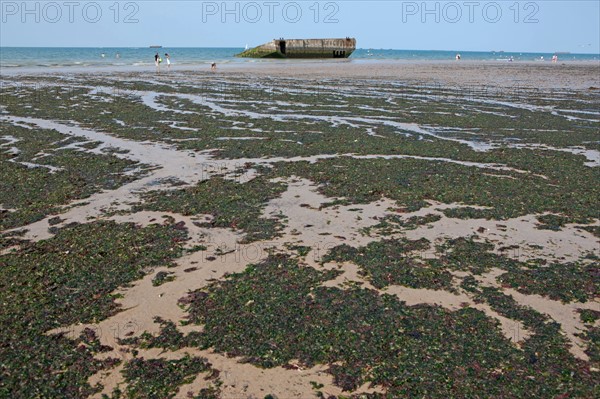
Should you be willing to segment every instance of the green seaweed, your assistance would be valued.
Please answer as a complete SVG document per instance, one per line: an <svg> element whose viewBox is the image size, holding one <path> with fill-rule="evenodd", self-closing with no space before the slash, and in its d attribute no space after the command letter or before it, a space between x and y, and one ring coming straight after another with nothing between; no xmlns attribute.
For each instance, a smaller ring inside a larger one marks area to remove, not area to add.
<svg viewBox="0 0 600 399"><path fill-rule="evenodd" d="M421 226L433 223L441 219L441 215L432 214L428 214L424 216L412 216L407 218L403 218L398 215L390 215L386 216L377 224L364 229L361 232L366 235L370 235L373 231L382 236L386 236L408 230L413 230ZM395 211L406 211L403 209L398 209Z"/></svg>
<svg viewBox="0 0 600 399"><path fill-rule="evenodd" d="M491 252L494 248L493 243L476 241L471 237L463 237L449 240L437 248L439 256L437 260L431 261L436 263L439 261L441 267L461 271L468 271L474 274L479 275L489 271L493 268L498 268L511 271L521 268L523 265L516 260L503 255Z"/></svg>
<svg viewBox="0 0 600 399"><path fill-rule="evenodd" d="M521 87L448 87L429 82L337 78L325 81L310 78L225 76L196 72L185 78L163 74L148 82L145 73L51 76L5 76L0 91L5 112L11 115L66 121L131 140L167 143L192 155L207 150L215 158L249 158L327 155L335 157L311 162L279 162L268 168L241 160L236 175L254 167L262 176L242 185L216 176L191 188L150 192L136 208L213 216L203 227L226 227L246 232L246 241L270 239L280 233L284 220L261 217L266 202L280 195L286 186L268 179L295 176L310 179L330 201L322 207L371 202L385 197L397 202L397 212L412 212L427 206L429 199L458 206L441 210L446 217L501 219L538 214L539 228L558 230L570 222L598 237L597 215L599 168L586 166L585 156L543 148L514 148L513 144L599 150L596 121L565 118L581 110L597 111L597 92L582 90L544 90ZM172 350L188 346L215 348L264 367L286 366L291 358L308 365L327 364L336 384L349 391L368 381L387 392L350 397L597 397L598 376L589 366L598 362L598 329L591 324L598 316L590 310L580 312L587 329L579 335L587 343L591 364L574 359L557 323L504 294L501 289L482 287L473 276L498 268L506 272L499 281L520 291L566 301L596 299L598 290L597 256L590 252L581 263L546 265L538 261L521 262L502 253L506 250L467 236L438 246L432 259L421 257L408 240L386 240L359 248L340 246L328 254L330 260L355 262L367 278L380 289L390 284L453 290L451 271L467 272L459 287L503 316L519 321L534 334L517 348L500 333L496 322L471 307L452 312L432 306L409 307L392 296L348 285L346 290L320 286L340 272L318 272L286 257L272 255L266 261L191 293L182 303L190 311L190 322L202 323L205 331L184 336L171 321L160 320L160 334L126 338L123 344ZM32 244L11 233L0 236L0 249L16 247L1 258L0 322L11 327L0 332L0 397L85 397L97 391L86 383L90 375L116 362L94 360L93 355L106 350L88 330L79 337L43 334L48 330L66 324L98 321L118 310L110 292L178 256L185 233L172 226L137 228L131 225L96 224L59 228L59 219L51 218L53 239ZM1 121L0 145L18 137L19 142L0 148L0 230L22 226L61 211L62 206L104 189L114 189L141 176L129 173L140 165L116 157L124 150L107 148L103 156L84 152L99 145L47 130L21 127ZM136 381L112 396L166 397L194 373L200 363L138 360L127 366ZM393 234L435 221L431 216L404 218L393 214L365 233ZM140 96L155 91L159 111L145 105ZM453 139L495 145L489 151L479 151ZM53 173L47 168L29 169L17 162L32 162L61 169ZM196 397L219 397L217 381L215 386L197 393ZM296 244L287 248L304 258L311 248ZM200 164L212 173L221 173L217 164ZM219 112L206 102L231 110L230 115ZM261 140L224 140L220 137L251 137ZM339 154L382 156L360 159ZM416 158L385 159L386 154ZM480 167L458 164L462 161L480 163ZM174 178L164 183L182 184Z"/></svg>
<svg viewBox="0 0 600 399"><path fill-rule="evenodd" d="M193 187L168 191L150 192L144 195L144 202L134 208L138 210L169 211L189 215L209 214L213 216L213 220L200 224L207 227L224 227L243 230L246 234L245 242L269 239L277 235L282 226L277 219L261 217L261 213L268 200L276 197L284 191L285 186L277 183L271 183L262 178L257 178L247 183L242 184L219 177L214 177L199 183Z"/></svg>
<svg viewBox="0 0 600 399"><path fill-rule="evenodd" d="M600 193L594 188L590 188L589 183L599 178L594 168L578 170L568 167L560 174L545 168L543 173L560 176L545 179L535 174L520 174L513 172L504 172L515 179L499 178L490 172L483 173L475 168L438 161L411 159L358 159L350 157L340 157L336 159L325 159L314 162L277 163L269 175L279 177L294 175L320 183L319 192L331 198L342 198L351 203L369 203L385 197L396 201L398 205L414 210L426 205L426 200L433 200L449 204L458 203L472 206L446 209L442 212L448 217L467 218L507 219L534 213L555 212L568 214L572 221L598 217L594 206ZM473 206L487 207L481 209Z"/></svg>
<svg viewBox="0 0 600 399"><path fill-rule="evenodd" d="M425 396L430 397L475 397L484 392L491 397L532 397L566 395L584 397L591 395L594 390L594 377L568 352L566 343L555 323L546 324L547 318L512 302L499 303L486 292L484 298L505 314L524 319L526 326L534 325L536 334L526 342L524 351L515 348L499 331L498 324L476 309L466 308L451 312L435 306L407 306L393 296L355 287L344 290L319 286L322 282L334 276L331 272L320 272L302 265L287 257L279 255L271 257L259 264L249 266L246 271L228 276L225 280L211 283L208 287L192 292L185 298L190 322L202 325L201 348L211 348L262 367L284 366L293 359L308 367L318 364L328 364L335 384L350 392L367 382L385 389L387 397Z"/></svg>
<svg viewBox="0 0 600 399"><path fill-rule="evenodd" d="M126 175L125 173L142 165L108 155L99 155L73 150L57 149L66 143L62 142L67 136L45 129L28 129L2 123L2 128L7 135L17 138L18 142L13 145L22 152L15 156L0 151L0 205L14 209L13 212L0 212L0 229L8 229L35 222L59 210L61 205L66 205L75 200L87 198L91 195L104 189L115 189L139 177L142 172ZM17 162L28 162L46 165L60 169L54 172L42 167L30 168ZM42 151L51 154L40 159L34 159L35 154Z"/></svg>
<svg viewBox="0 0 600 399"><path fill-rule="evenodd" d="M152 280L152 285L155 286L159 286L171 281L174 281L176 277L175 276L174 277L172 272L159 271Z"/></svg>
<svg viewBox="0 0 600 399"><path fill-rule="evenodd" d="M76 398L88 396L96 390L87 384L87 378L101 369L112 366L115 362L94 360L93 354L102 348L92 342L95 338L88 333L85 340L60 334L46 335L47 330L71 324L98 322L119 310L112 293L116 289L140 278L153 267L167 265L180 253L185 234L168 226L153 225L145 228L111 222L99 222L60 229L54 238L34 243L20 243L20 250L0 256L0 301L3 305L0 314L0 324L6 327L0 331L1 365L0 396L16 398L49 397Z"/></svg>
<svg viewBox="0 0 600 399"><path fill-rule="evenodd" d="M196 357L192 357L188 355L178 360L152 359L136 358L126 363L122 372L128 384L121 395L116 396L126 399L162 399L173 398L177 393L179 386L192 382L198 374L208 372L212 370L212 365L204 358Z"/></svg>
<svg viewBox="0 0 600 399"><path fill-rule="evenodd" d="M361 268L361 272L367 277L376 288L383 288L389 285L401 285L416 288L444 289L452 291L452 275L449 273L420 260L419 253L429 249L429 242L425 239L411 241L404 239L384 240L370 243L365 247L356 249L344 244L334 248L323 258L322 262L336 261L341 262L350 261L355 263Z"/></svg>
<svg viewBox="0 0 600 399"><path fill-rule="evenodd" d="M513 271L502 275L498 277L499 281L512 287L526 294L536 294L546 296L552 299L567 302L575 301L582 302L586 302L600 296L600 265L596 263L585 265L574 263L558 264L560 263L554 263L547 266L540 266L533 268Z"/></svg>
<svg viewBox="0 0 600 399"><path fill-rule="evenodd" d="M596 322L596 320L600 319L600 311L593 310L589 309L579 309L578 312L579 312L581 321L585 323L589 323L592 324Z"/></svg>

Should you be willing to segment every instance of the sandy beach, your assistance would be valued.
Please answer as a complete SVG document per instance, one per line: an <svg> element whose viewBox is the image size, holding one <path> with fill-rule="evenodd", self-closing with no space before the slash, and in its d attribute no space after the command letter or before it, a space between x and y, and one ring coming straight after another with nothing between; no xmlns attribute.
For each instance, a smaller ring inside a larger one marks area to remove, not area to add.
<svg viewBox="0 0 600 399"><path fill-rule="evenodd" d="M228 64L220 69L225 73L247 73L270 76L282 76L309 78L347 78L395 80L411 82L434 82L439 84L456 86L483 85L501 87L523 86L532 88L555 89L561 88L586 89L599 86L600 62L573 62L552 64L548 62L509 62L451 61L345 61L334 64L323 65L318 62L314 63L306 62L300 66L288 63L281 63L274 65L242 65Z"/></svg>
<svg viewBox="0 0 600 399"><path fill-rule="evenodd" d="M517 62L469 61L423 61L361 60L291 61L261 60L255 62L218 64L218 74L245 74L260 77L275 77L313 79L330 79L343 78L397 80L411 83L425 82L456 86L482 85L505 88L518 86L551 90L560 88L587 89L600 86L600 61L573 61L553 63L547 61L533 62L521 61ZM126 73L155 73L155 66L139 67L117 67L89 68L75 67L35 68L4 68L1 73L6 76L28 74L84 74L88 73L106 75ZM173 65L171 73L201 73L210 71L210 62L205 65L191 66ZM162 74L170 73L163 69Z"/></svg>
<svg viewBox="0 0 600 399"><path fill-rule="evenodd" d="M257 398L366 397L591 397L600 379L599 333L600 329L600 220L598 212L600 165L600 63L464 62L264 62L220 65L214 74L208 68L118 69L2 70L1 83L0 261L3 265L2 302L11 305L0 320L10 324L22 346L5 337L6 358L27 352L39 340L39 365L3 364L8 390L23 395L41 395L39 386L20 387L15 381L26 377L51 386L65 372L64 387L76 397L176 397Z"/></svg>

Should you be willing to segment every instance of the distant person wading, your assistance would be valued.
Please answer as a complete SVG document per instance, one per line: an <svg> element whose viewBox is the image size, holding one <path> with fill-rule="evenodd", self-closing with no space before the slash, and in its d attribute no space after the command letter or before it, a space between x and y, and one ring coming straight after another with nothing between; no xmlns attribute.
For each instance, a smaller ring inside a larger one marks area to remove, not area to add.
<svg viewBox="0 0 600 399"><path fill-rule="evenodd" d="M160 72L160 63L163 61L158 53L156 53L154 58L155 60L156 71L159 72Z"/></svg>

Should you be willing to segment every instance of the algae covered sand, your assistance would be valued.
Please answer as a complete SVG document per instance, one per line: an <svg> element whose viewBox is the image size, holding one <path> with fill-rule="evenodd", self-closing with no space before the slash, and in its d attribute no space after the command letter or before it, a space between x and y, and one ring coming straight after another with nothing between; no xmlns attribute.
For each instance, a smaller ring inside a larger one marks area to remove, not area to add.
<svg viewBox="0 0 600 399"><path fill-rule="evenodd" d="M2 76L0 119L0 320L0 397L187 398L348 397L363 398L431 397L595 397L600 383L600 269L599 259L600 103L596 65L506 67L469 64L442 69L427 65L428 79L413 68L364 70L348 64L310 74L291 67L287 75L274 77L273 66L209 74L201 72L20 75Z"/></svg>

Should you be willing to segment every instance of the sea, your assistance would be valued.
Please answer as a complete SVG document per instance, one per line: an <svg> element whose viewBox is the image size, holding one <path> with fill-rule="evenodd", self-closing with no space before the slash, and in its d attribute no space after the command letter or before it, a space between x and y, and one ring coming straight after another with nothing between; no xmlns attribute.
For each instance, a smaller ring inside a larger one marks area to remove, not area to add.
<svg viewBox="0 0 600 399"><path fill-rule="evenodd" d="M251 59L234 57L244 48L191 48L109 47L96 48L88 47L83 48L67 47L0 47L0 70L43 67L52 68L79 67L122 67L150 66L154 64L154 56L157 51L164 58L165 52L170 54L172 64L189 66L207 64L214 62L224 63L272 62L276 60ZM455 51L372 49L358 49L351 55L350 60L363 61L378 60L425 61L435 61L454 60L457 53L463 60L498 62L525 61L550 62L554 53L509 52L501 51ZM560 62L600 61L600 54L557 53ZM298 60L285 60L285 62L302 62Z"/></svg>

